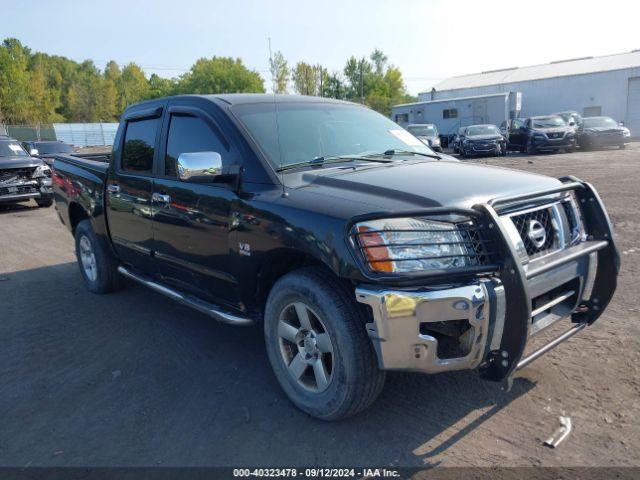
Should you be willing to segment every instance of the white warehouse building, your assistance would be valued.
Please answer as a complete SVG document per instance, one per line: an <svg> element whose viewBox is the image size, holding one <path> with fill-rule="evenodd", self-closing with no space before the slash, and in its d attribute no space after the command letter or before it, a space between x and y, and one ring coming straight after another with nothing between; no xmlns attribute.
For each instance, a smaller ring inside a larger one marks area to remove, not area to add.
<svg viewBox="0 0 640 480"><path fill-rule="evenodd" d="M429 92L419 93L420 102L487 95L499 93L522 92L521 117L541 115L570 110L574 110L584 116L594 116L605 115L624 122L631 131L633 136L640 136L640 50L635 50L629 53L575 59L519 68L511 68L453 77L440 82Z"/></svg>

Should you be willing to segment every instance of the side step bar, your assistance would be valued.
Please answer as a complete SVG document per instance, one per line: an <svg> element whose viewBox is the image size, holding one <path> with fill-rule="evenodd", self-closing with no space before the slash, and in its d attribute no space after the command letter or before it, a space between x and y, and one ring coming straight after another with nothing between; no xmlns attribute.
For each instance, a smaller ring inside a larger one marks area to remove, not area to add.
<svg viewBox="0 0 640 480"><path fill-rule="evenodd" d="M545 345L536 350L526 357L522 358L517 365L516 370L520 370L538 358L579 332L586 327L589 323L583 322L574 325L568 330L558 337Z"/></svg>
<svg viewBox="0 0 640 480"><path fill-rule="evenodd" d="M144 276L133 273L123 266L118 266L118 272L124 276L144 285L157 292L213 318L224 323L235 325L250 325L254 323L250 318L238 316L225 312L217 306L192 296L185 294L154 281Z"/></svg>

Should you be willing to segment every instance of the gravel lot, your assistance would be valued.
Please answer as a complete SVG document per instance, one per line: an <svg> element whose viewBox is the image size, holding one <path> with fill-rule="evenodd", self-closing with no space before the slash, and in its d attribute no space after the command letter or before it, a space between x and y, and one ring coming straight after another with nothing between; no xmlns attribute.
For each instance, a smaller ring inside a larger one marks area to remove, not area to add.
<svg viewBox="0 0 640 480"><path fill-rule="evenodd" d="M361 416L339 423L322 423L301 413L288 402L270 371L260 331L220 325L138 285L108 296L95 296L84 290L75 262L72 238L58 220L54 208L38 209L33 205L0 208L0 466L208 466L219 465L288 466L331 465L396 466L529 466L640 466L640 305L640 227L637 204L640 199L640 143L626 149L528 157L515 154L485 162L557 176L572 174L594 183L603 197L615 225L623 266L617 295L600 321L519 373L510 392L506 393L498 385L481 381L471 372L432 376L391 374L379 402ZM556 450L541 445L557 426L557 416L564 413L573 419L573 434Z"/></svg>

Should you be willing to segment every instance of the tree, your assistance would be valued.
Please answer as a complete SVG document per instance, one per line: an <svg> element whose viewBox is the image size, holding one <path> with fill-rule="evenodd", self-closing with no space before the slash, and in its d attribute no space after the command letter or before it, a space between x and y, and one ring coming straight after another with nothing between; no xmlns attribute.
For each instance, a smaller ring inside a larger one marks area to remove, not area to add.
<svg viewBox="0 0 640 480"><path fill-rule="evenodd" d="M273 88L274 93L287 93L290 74L287 61L279 50L269 59Z"/></svg>
<svg viewBox="0 0 640 480"><path fill-rule="evenodd" d="M136 63L128 63L122 70L118 89L121 100L120 106L123 107L119 114L127 106L145 99L149 98L150 90L148 82L141 68Z"/></svg>
<svg viewBox="0 0 640 480"><path fill-rule="evenodd" d="M388 61L388 57L380 50L376 49L370 56L371 61L373 62L374 70L377 75L384 75L385 70L387 61Z"/></svg>
<svg viewBox="0 0 640 480"><path fill-rule="evenodd" d="M317 90L318 80L315 70L313 66L304 62L298 62L292 71L292 79L295 91L301 95L315 95Z"/></svg>
<svg viewBox="0 0 640 480"><path fill-rule="evenodd" d="M183 75L179 82L179 90L183 93L213 94L218 93L265 93L264 82L258 73L245 67L241 59L228 57L214 57L210 59L202 58L195 63L187 74Z"/></svg>
<svg viewBox="0 0 640 480"><path fill-rule="evenodd" d="M154 73L150 76L149 81L149 98L158 98L176 94L178 84L176 80L172 78L172 79L163 78Z"/></svg>
<svg viewBox="0 0 640 480"><path fill-rule="evenodd" d="M6 123L22 123L29 122L32 118L29 89L30 77L27 69L30 51L15 38L7 38L0 47L0 115Z"/></svg>

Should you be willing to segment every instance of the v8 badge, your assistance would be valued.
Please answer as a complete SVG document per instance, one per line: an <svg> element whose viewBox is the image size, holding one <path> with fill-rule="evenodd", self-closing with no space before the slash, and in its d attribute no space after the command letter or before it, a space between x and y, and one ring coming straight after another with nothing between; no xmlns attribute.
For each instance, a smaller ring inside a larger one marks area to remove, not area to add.
<svg viewBox="0 0 640 480"><path fill-rule="evenodd" d="M250 244L241 242L239 242L239 253L240 255L249 256L251 255L251 249Z"/></svg>

